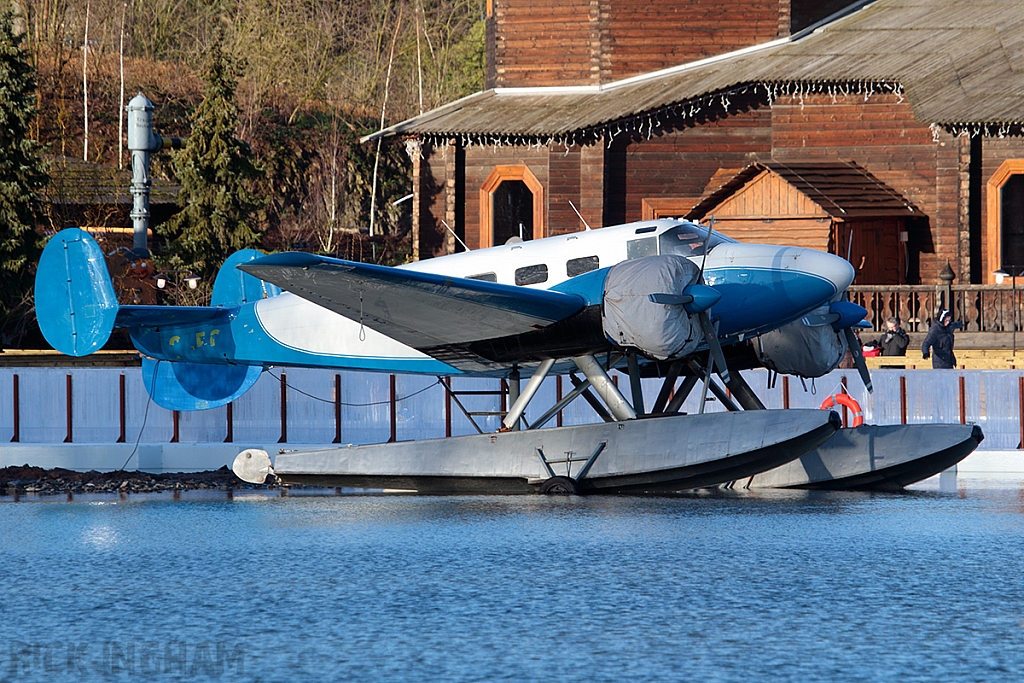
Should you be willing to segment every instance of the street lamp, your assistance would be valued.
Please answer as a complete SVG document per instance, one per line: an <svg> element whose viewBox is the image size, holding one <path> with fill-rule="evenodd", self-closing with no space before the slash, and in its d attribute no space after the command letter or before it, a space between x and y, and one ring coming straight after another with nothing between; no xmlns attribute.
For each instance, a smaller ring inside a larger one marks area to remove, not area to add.
<svg viewBox="0 0 1024 683"><path fill-rule="evenodd" d="M1002 285L1007 277L1011 277L1011 290L1013 313L1012 328L1012 356L1015 357L1016 351L1016 337L1018 310L1016 298L1016 289L1015 284L1016 278L1021 269L1017 266L1003 266L998 270L993 272L997 285Z"/></svg>
<svg viewBox="0 0 1024 683"><path fill-rule="evenodd" d="M156 287L161 290L165 290L169 283L177 285L177 282L171 282L173 275L180 275L182 271L168 271L165 273L160 273L154 276ZM190 290L197 290L201 278L190 271L180 279L187 285ZM176 285L174 296L176 306L178 303L178 289ZM171 272L171 275L166 274Z"/></svg>

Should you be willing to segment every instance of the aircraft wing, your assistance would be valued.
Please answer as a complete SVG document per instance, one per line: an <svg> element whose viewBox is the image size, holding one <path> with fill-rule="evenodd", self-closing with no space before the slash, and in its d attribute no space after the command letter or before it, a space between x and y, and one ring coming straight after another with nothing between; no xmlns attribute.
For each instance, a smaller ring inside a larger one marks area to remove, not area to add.
<svg viewBox="0 0 1024 683"><path fill-rule="evenodd" d="M290 252L262 257L238 266L241 270L345 317L358 322L416 349L432 349L532 332L564 319L585 308L584 298L575 294L526 288L336 259L304 253Z"/></svg>

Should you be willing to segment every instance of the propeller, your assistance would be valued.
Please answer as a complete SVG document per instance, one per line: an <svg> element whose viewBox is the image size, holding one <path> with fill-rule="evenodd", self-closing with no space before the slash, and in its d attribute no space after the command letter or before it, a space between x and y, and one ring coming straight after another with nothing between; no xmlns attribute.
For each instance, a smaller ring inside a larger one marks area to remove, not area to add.
<svg viewBox="0 0 1024 683"><path fill-rule="evenodd" d="M874 391L868 368L864 359L862 346L852 329L863 323L868 311L859 305L846 301L837 301L811 312L802 319L803 323L811 327L819 327L827 325L831 325L834 330L843 334L865 387L870 394Z"/></svg>
<svg viewBox="0 0 1024 683"><path fill-rule="evenodd" d="M684 293L693 288L710 289L715 292L716 297L714 301L699 309L692 304L685 307L689 313L696 313L710 352L710 360L718 369L718 374L726 384L730 381L730 375L723 351L718 338L717 329L711 320L708 310L722 296L716 291L707 285L704 278L704 272L715 220L713 214L709 220L700 269L696 280L697 284L684 289Z"/></svg>
<svg viewBox="0 0 1024 683"><path fill-rule="evenodd" d="M862 348L859 340L854 332L852 327L845 327L843 331L858 371L866 389L869 393L873 393L873 387L869 371L865 361Z"/></svg>

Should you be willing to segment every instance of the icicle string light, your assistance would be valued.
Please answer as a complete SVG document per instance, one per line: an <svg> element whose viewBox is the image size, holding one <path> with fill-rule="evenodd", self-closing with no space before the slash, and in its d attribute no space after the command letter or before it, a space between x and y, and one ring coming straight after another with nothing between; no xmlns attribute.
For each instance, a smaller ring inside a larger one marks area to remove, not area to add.
<svg viewBox="0 0 1024 683"><path fill-rule="evenodd" d="M566 131L557 134L461 133L459 138L463 147L478 145L490 146L494 152L507 146L537 149L559 145L569 148L603 142L608 147L623 133L650 140L663 125L663 121L677 119L681 125L695 124L700 116L717 116L735 114L744 106L749 106L751 98L771 106L782 97L794 97L803 111L808 96L823 95L830 97L832 104L838 104L841 97L862 96L865 103L878 94L895 96L897 105L905 102L905 92L900 82L863 80L848 82L768 82L748 83L737 87L674 103L617 120L581 129ZM941 129L957 136L965 132L971 136L1002 137L1024 135L1024 121L963 124L931 124L933 140L938 141ZM450 140L452 135L441 133L426 133L418 137L436 146Z"/></svg>

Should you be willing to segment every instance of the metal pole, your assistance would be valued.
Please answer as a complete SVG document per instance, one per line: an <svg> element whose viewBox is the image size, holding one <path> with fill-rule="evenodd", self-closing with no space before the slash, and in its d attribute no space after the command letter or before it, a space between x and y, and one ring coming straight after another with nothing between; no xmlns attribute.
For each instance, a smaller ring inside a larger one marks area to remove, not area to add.
<svg viewBox="0 0 1024 683"><path fill-rule="evenodd" d="M592 386L608 407L614 417L618 420L636 419L636 412L620 392L606 372L591 354L577 356L572 359L590 382Z"/></svg>
<svg viewBox="0 0 1024 683"><path fill-rule="evenodd" d="M163 138L155 134L152 127L153 104L141 92L128 103L128 147L131 153L132 179L130 189L133 199L133 207L130 213L133 224L133 249L148 249L149 205L151 182L149 175L151 154L162 149L181 149L182 139L169 137Z"/></svg>
<svg viewBox="0 0 1024 683"><path fill-rule="evenodd" d="M529 380L525 388L511 405L508 412L502 422L501 431L508 431L518 428L520 420L527 406L534 396L554 364L554 359L548 359L541 362ZM513 385L518 385L518 381L510 384L510 390Z"/></svg>
<svg viewBox="0 0 1024 683"><path fill-rule="evenodd" d="M518 365L514 365L509 374L507 395L509 410L515 405L519 398L521 386L520 381L520 373ZM520 426L517 418L510 430L518 431ZM502 406L502 410L505 411L505 406Z"/></svg>

